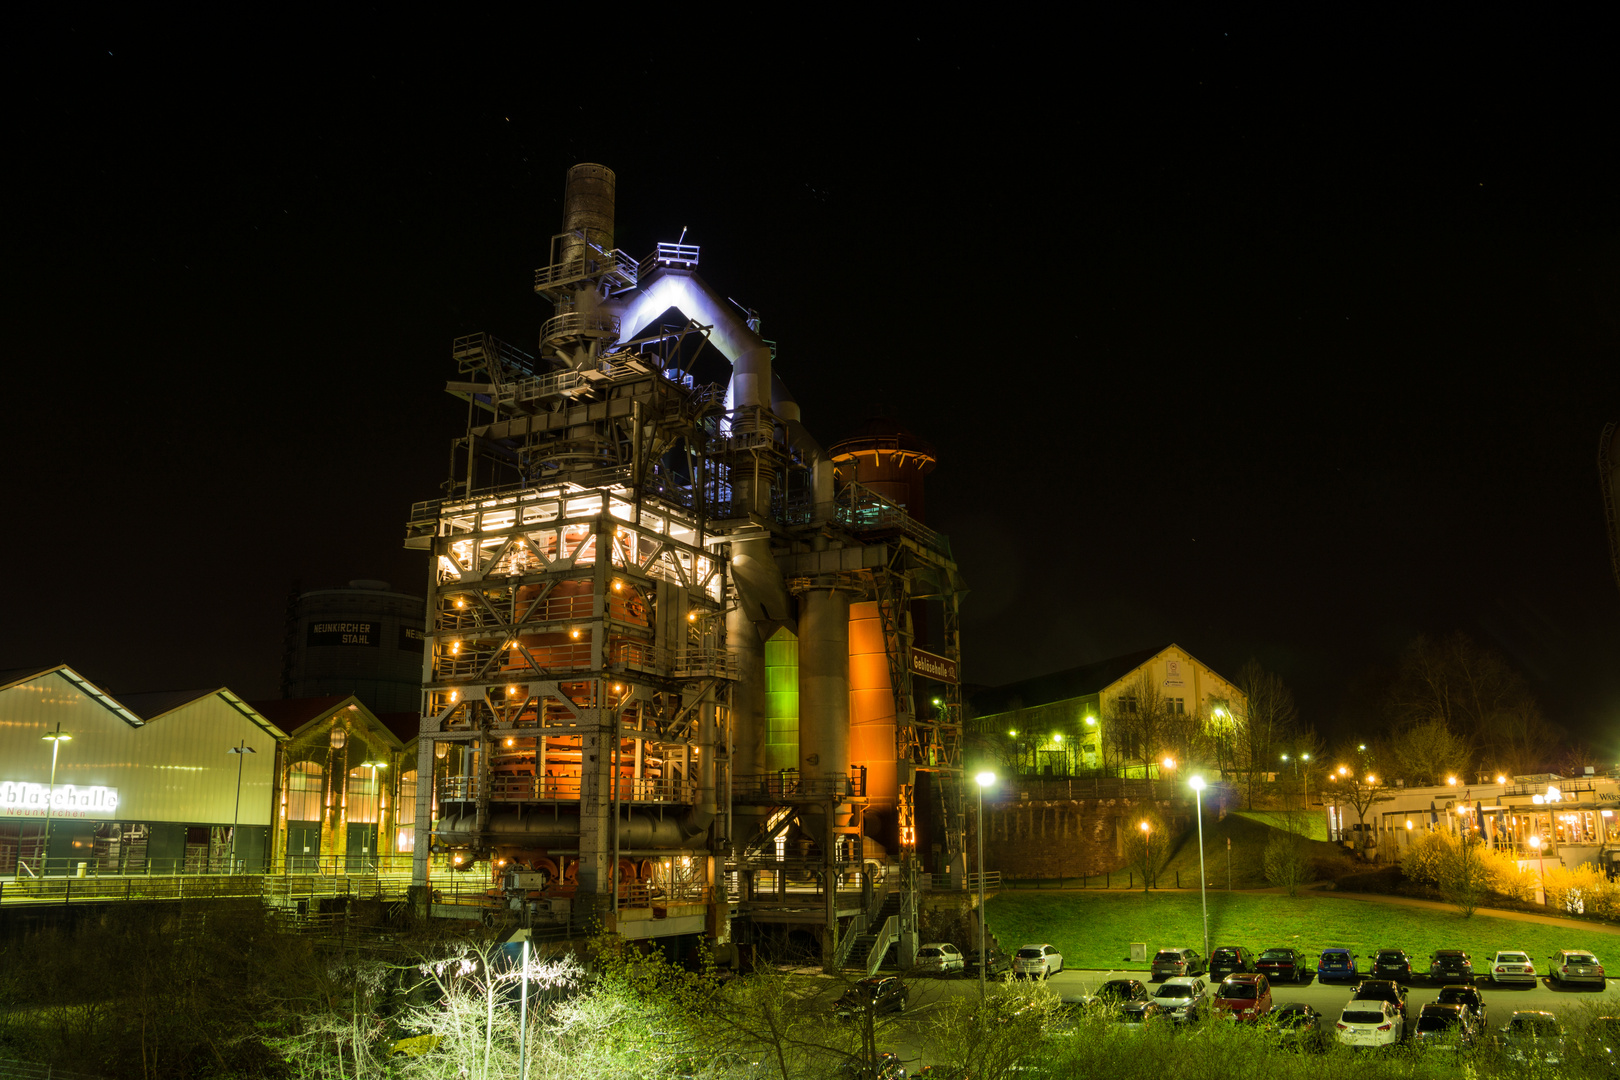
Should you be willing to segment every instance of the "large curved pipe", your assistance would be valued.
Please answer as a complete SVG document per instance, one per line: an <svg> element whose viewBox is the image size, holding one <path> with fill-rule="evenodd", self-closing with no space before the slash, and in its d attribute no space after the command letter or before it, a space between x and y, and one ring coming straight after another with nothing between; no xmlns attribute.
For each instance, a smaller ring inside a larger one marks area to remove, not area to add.
<svg viewBox="0 0 1620 1080"><path fill-rule="evenodd" d="M432 835L445 842L471 844L484 835L540 844L571 841L577 844L580 831L580 820L577 809L561 809L558 813L538 812L520 816L516 814L492 814L480 829L475 815L450 816L442 820ZM641 812L632 812L619 820L619 841L622 846L665 848L680 848L685 839L679 823L673 816L657 817Z"/></svg>
<svg viewBox="0 0 1620 1080"><path fill-rule="evenodd" d="M686 270L666 268L624 303L620 311L622 341L640 337L656 318L672 307L689 319L711 327L710 340L733 365L732 400L735 408L750 406L770 407L771 399L771 349L736 311L733 305L719 296L697 276Z"/></svg>

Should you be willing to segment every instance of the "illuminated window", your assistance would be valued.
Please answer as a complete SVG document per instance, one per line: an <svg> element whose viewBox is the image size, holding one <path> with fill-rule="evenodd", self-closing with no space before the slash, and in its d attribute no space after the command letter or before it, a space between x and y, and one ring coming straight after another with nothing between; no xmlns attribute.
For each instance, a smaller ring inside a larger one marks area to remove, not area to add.
<svg viewBox="0 0 1620 1080"><path fill-rule="evenodd" d="M305 761L292 764L289 770L287 797L287 816L290 821L319 821L322 816L323 768L316 762Z"/></svg>
<svg viewBox="0 0 1620 1080"><path fill-rule="evenodd" d="M396 807L396 821L402 827L414 826L417 783L417 772L413 769L402 773L400 778L398 800Z"/></svg>
<svg viewBox="0 0 1620 1080"><path fill-rule="evenodd" d="M346 820L350 823L361 823L370 824L378 821L377 806L377 796L374 792L372 770L364 767L357 767L349 771L347 785Z"/></svg>

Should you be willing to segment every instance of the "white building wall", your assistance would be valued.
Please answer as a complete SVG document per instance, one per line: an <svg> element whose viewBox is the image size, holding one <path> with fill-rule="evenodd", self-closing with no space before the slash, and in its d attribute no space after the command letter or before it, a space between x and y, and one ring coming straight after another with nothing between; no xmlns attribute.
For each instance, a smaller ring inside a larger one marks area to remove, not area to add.
<svg viewBox="0 0 1620 1080"><path fill-rule="evenodd" d="M135 727L58 670L0 691L0 780L48 785L51 779L51 744L42 737L60 727L72 740L60 744L55 785L116 787L120 804L113 813L90 815L93 820L230 825L235 809L238 758L226 751L243 740L256 751L243 761L240 821L243 825L270 825L276 739L214 693L146 724Z"/></svg>

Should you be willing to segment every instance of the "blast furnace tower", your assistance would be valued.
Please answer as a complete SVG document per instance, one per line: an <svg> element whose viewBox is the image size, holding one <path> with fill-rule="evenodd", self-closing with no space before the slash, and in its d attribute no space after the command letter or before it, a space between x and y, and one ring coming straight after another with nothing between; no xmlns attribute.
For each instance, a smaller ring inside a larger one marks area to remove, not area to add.
<svg viewBox="0 0 1620 1080"><path fill-rule="evenodd" d="M915 888L963 886L959 599L964 589L946 541L893 498L894 486L869 486L834 462L808 430L754 316L722 298L698 276L699 247L665 242L639 260L614 245L615 173L590 163L569 170L562 225L533 287L555 307L533 355L481 332L456 339L451 351L461 377L446 388L469 403L469 427L455 445L445 496L413 507L405 544L429 553L428 636L419 757L415 882L438 890L457 874L482 879L528 918L574 918L589 909L628 937L700 934L720 942L792 927L816 931L826 965L849 963L854 942L865 941L873 969L891 942L906 963L915 944ZM926 653L915 646L919 620L944 628ZM704 383L691 373L724 359L727 383ZM933 823L929 843L917 844L922 819Z"/></svg>

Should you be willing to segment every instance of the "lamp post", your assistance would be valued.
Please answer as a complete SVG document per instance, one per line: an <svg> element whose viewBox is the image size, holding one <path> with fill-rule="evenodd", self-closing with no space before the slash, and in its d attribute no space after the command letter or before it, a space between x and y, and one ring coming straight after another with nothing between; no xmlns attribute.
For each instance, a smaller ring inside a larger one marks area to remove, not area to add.
<svg viewBox="0 0 1620 1080"><path fill-rule="evenodd" d="M47 809L44 830L44 848L41 859L42 872L48 874L49 850L54 793L54 779L56 773L60 743L72 740L72 736L61 732L61 725L59 721L55 731L42 737L42 741L51 741L53 745L51 771L47 797Z"/></svg>
<svg viewBox="0 0 1620 1080"><path fill-rule="evenodd" d="M386 767L388 762L373 759L363 762L361 766L372 769L373 789L373 841L371 849L374 869L376 871L379 854L378 849L380 834L380 786L378 776L378 770Z"/></svg>
<svg viewBox="0 0 1620 1080"><path fill-rule="evenodd" d="M984 888L983 807L983 796L985 789L995 783L996 777L994 773L986 771L977 774L975 778L978 794L977 845L978 867L978 898L980 931L978 961L979 989L982 1000L985 993L985 970L989 958L986 925Z"/></svg>
<svg viewBox="0 0 1620 1080"><path fill-rule="evenodd" d="M1538 860L1538 878L1542 896L1542 904L1546 907L1547 901L1544 878L1544 864L1542 850L1542 838L1538 835L1532 835L1527 840L1528 845L1536 852Z"/></svg>
<svg viewBox="0 0 1620 1080"><path fill-rule="evenodd" d="M1144 834L1144 858L1143 862L1144 876L1144 895L1148 892L1148 885L1151 863L1151 850L1150 846L1151 832L1150 823L1146 820L1140 821L1140 827Z"/></svg>
<svg viewBox="0 0 1620 1080"><path fill-rule="evenodd" d="M238 756L238 776L236 790L235 808L233 812L233 823L231 847L231 874L237 873L237 837L239 825L240 794L245 760L245 755L256 753L254 748L246 747L245 738L239 741L239 746L235 748L229 748L227 753Z"/></svg>
<svg viewBox="0 0 1620 1080"><path fill-rule="evenodd" d="M1204 957L1209 956L1209 940L1206 886L1202 832L1201 793L1205 785L1203 778L1196 775L1189 781L1195 792L1197 808L1200 866L1200 887L1203 921L1203 931Z"/></svg>

